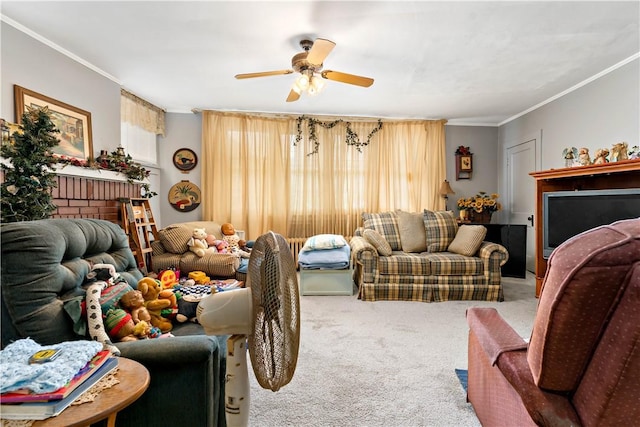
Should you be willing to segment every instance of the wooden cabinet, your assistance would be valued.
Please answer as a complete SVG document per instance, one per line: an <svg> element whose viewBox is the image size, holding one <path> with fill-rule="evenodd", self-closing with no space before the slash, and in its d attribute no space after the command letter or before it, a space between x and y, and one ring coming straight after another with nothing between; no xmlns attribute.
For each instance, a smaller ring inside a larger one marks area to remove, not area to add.
<svg viewBox="0 0 640 427"><path fill-rule="evenodd" d="M471 179L473 170L473 154L456 154L456 180L465 179Z"/></svg>
<svg viewBox="0 0 640 427"><path fill-rule="evenodd" d="M509 258L505 264L501 267L502 276L507 277L526 278L526 225L492 224L478 224L487 228L487 234L484 240L486 241L500 244L506 248L509 254Z"/></svg>
<svg viewBox="0 0 640 427"><path fill-rule="evenodd" d="M589 190L635 188L640 187L640 160L628 160L618 162L549 170L529 173L536 181L535 265L536 285L536 296L540 296L540 291L547 267L547 261L543 256L543 193L554 191Z"/></svg>

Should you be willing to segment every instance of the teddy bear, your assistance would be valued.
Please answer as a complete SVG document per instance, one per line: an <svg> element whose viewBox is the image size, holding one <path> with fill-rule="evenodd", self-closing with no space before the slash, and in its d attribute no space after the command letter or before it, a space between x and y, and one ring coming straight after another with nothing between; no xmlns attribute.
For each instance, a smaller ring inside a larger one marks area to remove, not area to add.
<svg viewBox="0 0 640 427"><path fill-rule="evenodd" d="M205 228L194 228L192 236L188 242L188 246L190 251L201 257L206 253L213 251L208 251L209 247L206 240L207 234Z"/></svg>
<svg viewBox="0 0 640 427"><path fill-rule="evenodd" d="M178 322L183 323L189 321L195 323L199 323L196 316L197 312L197 307L200 301L204 295L182 295L178 300L178 313L176 319Z"/></svg>
<svg viewBox="0 0 640 427"><path fill-rule="evenodd" d="M159 280L148 277L144 277L137 283L137 288L141 293L145 302L145 306L151 317L150 321L151 325L157 327L164 333L171 331L173 325L170 320L162 315L163 310L173 310L177 305L177 300L173 290L162 290L162 286Z"/></svg>
<svg viewBox="0 0 640 427"><path fill-rule="evenodd" d="M593 164L604 164L609 162L610 161L606 158L609 154L609 150L605 148L600 149L596 150L594 159Z"/></svg>
<svg viewBox="0 0 640 427"><path fill-rule="evenodd" d="M584 166L592 164L591 163L591 159L590 157L588 148L583 147L579 149L579 163Z"/></svg>
<svg viewBox="0 0 640 427"><path fill-rule="evenodd" d="M250 253L241 249L239 245L240 237L236 234L234 226L230 223L222 224L221 229L223 236L223 240L228 243L231 253L237 254L243 258L250 258Z"/></svg>

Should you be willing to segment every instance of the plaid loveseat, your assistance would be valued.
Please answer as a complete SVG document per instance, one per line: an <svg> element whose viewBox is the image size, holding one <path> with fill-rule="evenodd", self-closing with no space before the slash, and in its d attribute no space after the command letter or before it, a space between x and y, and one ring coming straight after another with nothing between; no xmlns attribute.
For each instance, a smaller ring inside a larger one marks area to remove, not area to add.
<svg viewBox="0 0 640 427"><path fill-rule="evenodd" d="M503 291L501 283L501 267L508 259L508 251L501 245L480 240L478 242L479 247L472 256L468 256L446 251L458 231L458 225L452 212L424 212L425 240L425 251L404 252L398 220L399 211L381 213L363 214L364 226L357 229L350 243L355 266L354 278L359 289L359 298L365 301L388 300L400 300L430 302L453 300L472 300L503 301ZM388 244L391 253L380 254L379 249L365 237L367 230L375 230ZM417 232L410 237L416 237Z"/></svg>

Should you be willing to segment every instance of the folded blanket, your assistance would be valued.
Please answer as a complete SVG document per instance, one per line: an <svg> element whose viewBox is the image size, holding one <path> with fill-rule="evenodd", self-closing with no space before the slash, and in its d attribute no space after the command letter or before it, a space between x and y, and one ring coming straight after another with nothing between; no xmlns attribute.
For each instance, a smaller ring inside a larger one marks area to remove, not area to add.
<svg viewBox="0 0 640 427"><path fill-rule="evenodd" d="M349 244L340 248L306 251L299 253L298 258L300 267L306 269L343 269L348 268L350 264L351 250Z"/></svg>
<svg viewBox="0 0 640 427"><path fill-rule="evenodd" d="M46 346L41 346L31 339L25 338L14 342L6 346L0 353L0 392L4 393L25 388L37 393L43 393L52 392L62 387L76 375L103 347L101 343L94 341L83 340L64 342ZM45 349L62 349L60 355L52 361L40 364L29 364L29 357L37 352Z"/></svg>

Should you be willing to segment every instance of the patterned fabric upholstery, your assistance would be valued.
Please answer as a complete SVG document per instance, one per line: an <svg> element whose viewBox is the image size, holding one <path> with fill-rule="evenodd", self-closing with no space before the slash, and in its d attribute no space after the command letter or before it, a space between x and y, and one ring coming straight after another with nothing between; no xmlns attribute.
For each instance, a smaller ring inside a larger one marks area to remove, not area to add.
<svg viewBox="0 0 640 427"><path fill-rule="evenodd" d="M473 307L466 312L469 326L469 369L468 396L482 425L500 425L506 418L518 425L628 426L640 424L640 327L640 219L630 219L587 231L568 240L555 250L549 260L529 345L525 350L520 348L522 341L494 309Z"/></svg>
<svg viewBox="0 0 640 427"><path fill-rule="evenodd" d="M469 256L474 256L480 247L486 235L487 231L486 227L479 225L463 225L459 228L455 237L449 246L448 251L462 255Z"/></svg>
<svg viewBox="0 0 640 427"><path fill-rule="evenodd" d="M202 258L189 251L188 242L192 236L193 228L204 228L207 233L215 236L220 240L222 236L220 225L212 221L195 221L170 225L158 231L159 237L159 242L152 242L152 262L155 271L173 268L179 268L183 275L193 271L202 271L210 277L221 278L235 278L241 281L245 276L237 277L236 271L240 265L240 259L237 255L214 253L206 253Z"/></svg>
<svg viewBox="0 0 640 427"><path fill-rule="evenodd" d="M366 227L356 229L350 244L355 263L354 270L354 279L359 287L359 298L364 301L393 300L423 301L472 300L502 301L504 297L501 282L501 266L508 260L508 254L505 248L498 244L486 242L482 242L474 258L448 252L420 253L402 251L396 212L386 212L379 214L362 214ZM368 230L383 234L393 249L389 255L384 256L362 235ZM458 227L451 212L438 213L435 223L443 224L444 230L440 235L448 235L447 226ZM442 239L445 244L449 237Z"/></svg>
<svg viewBox="0 0 640 427"><path fill-rule="evenodd" d="M393 251L401 251L402 249L397 221L397 216L395 212L385 212L381 213L363 213L362 217L365 229L371 229L375 230L382 235L389 244Z"/></svg>
<svg viewBox="0 0 640 427"><path fill-rule="evenodd" d="M449 246L454 239L458 229L457 221L452 211L435 211L424 210L423 218L426 231L427 252L441 252L446 251Z"/></svg>
<svg viewBox="0 0 640 427"><path fill-rule="evenodd" d="M382 235L375 230L371 229L367 229L363 231L363 235L367 241L375 247L379 254L383 256L387 256L391 255L392 251L391 247Z"/></svg>

